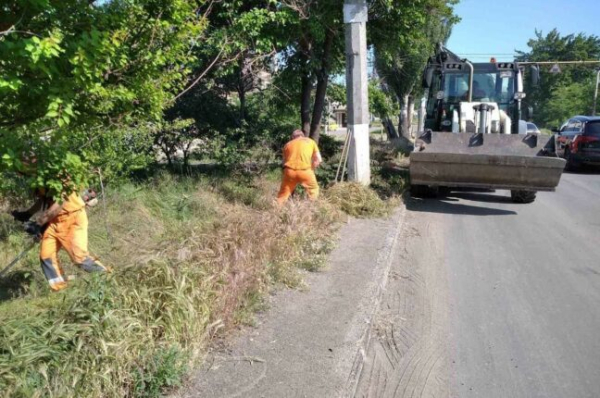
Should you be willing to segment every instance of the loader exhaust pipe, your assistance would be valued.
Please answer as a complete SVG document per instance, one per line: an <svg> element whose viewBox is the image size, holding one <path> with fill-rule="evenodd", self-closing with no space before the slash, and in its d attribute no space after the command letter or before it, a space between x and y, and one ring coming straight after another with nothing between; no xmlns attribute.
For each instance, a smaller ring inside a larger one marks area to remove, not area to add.
<svg viewBox="0 0 600 398"><path fill-rule="evenodd" d="M494 106L487 104L481 104L473 107L475 114L479 121L479 128L478 133L483 134L489 133L487 128L488 122L488 112L492 112L495 108Z"/></svg>

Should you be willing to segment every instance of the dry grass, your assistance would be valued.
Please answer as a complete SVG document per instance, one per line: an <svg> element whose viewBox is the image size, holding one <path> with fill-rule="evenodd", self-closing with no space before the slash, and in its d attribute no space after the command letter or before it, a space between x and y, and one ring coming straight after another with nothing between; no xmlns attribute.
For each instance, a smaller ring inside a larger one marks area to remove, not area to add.
<svg viewBox="0 0 600 398"><path fill-rule="evenodd" d="M273 204L279 181L279 172L256 178L176 178L166 174L141 185L129 184L108 193L106 214L101 205L90 210L90 250L116 271L109 275L88 275L79 271L63 256L65 271L78 277L66 291L51 294L39 270L36 249L0 284L0 395L14 397L156 397L181 382L191 365L200 360L212 338L223 335L240 324L252 322L254 311L262 307L265 294L275 286L299 287L304 272L320 270L333 244L334 231L344 212L357 217L386 216L396 202L381 200L375 192L356 184L340 184L325 190L324 199L317 202L296 201L280 209ZM8 263L26 243L27 239L8 215L0 214L0 265Z"/></svg>
<svg viewBox="0 0 600 398"><path fill-rule="evenodd" d="M326 195L327 199L336 207L348 214L355 217L380 217L387 216L393 208L398 202L394 200L385 201L379 197L375 191L360 184L356 183L341 183L333 186L327 190Z"/></svg>
<svg viewBox="0 0 600 398"><path fill-rule="evenodd" d="M32 253L6 281L19 287L3 290L21 297L0 303L0 389L2 396L21 397L68 396L100 397L160 396L164 389L178 384L190 365L199 359L211 338L252 319L251 312L261 305L264 294L275 285L296 286L301 283L301 271L319 269L332 245L333 230L342 213L326 201L292 203L282 210L271 204L278 183L264 179L230 182L178 180L164 176L151 183L139 186L129 185L109 194L107 215L99 205L90 212L90 249L116 271L110 275L86 275L66 264L67 273L79 276L65 292L50 294L38 268L36 253ZM3 263L17 253L25 240L6 215L0 218L0 259Z"/></svg>

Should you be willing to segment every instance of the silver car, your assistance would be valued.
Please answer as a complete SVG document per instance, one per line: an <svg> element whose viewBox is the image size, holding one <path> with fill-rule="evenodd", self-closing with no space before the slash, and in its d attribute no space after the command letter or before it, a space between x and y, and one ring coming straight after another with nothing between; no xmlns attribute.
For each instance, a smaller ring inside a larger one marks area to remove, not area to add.
<svg viewBox="0 0 600 398"><path fill-rule="evenodd" d="M534 123L528 122L527 125L527 133L531 133L540 134L541 132L538 128Z"/></svg>

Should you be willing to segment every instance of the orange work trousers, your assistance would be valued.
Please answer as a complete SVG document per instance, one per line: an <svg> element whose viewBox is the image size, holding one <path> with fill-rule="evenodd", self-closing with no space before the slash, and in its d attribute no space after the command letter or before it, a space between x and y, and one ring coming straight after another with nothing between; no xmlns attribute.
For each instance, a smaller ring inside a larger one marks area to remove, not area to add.
<svg viewBox="0 0 600 398"><path fill-rule="evenodd" d="M42 237L40 253L41 267L44 274L50 285L51 289L56 291L61 290L67 287L67 282L63 271L59 263L58 257L58 253L61 248L64 248L73 262L87 272L104 272L108 269L90 256L87 249L88 241L88 218L84 208L77 211L60 215L50 222Z"/></svg>
<svg viewBox="0 0 600 398"><path fill-rule="evenodd" d="M296 170L288 168L284 168L281 186L277 199L278 203L281 204L288 200L289 197L296 188L298 184L302 185L306 190L309 198L313 200L317 199L319 195L319 188L314 171L312 169L300 170Z"/></svg>

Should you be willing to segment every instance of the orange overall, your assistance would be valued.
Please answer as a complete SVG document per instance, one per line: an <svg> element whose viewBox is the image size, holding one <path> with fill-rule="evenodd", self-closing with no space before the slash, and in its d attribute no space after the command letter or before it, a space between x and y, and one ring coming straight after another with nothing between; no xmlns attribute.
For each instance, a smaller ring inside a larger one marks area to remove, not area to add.
<svg viewBox="0 0 600 398"><path fill-rule="evenodd" d="M304 137L294 139L286 144L283 150L284 166L282 182L277 201L281 204L285 202L300 183L306 190L311 200L317 199L319 195L319 188L313 168L313 163L315 159L320 158L319 150L316 142L309 138Z"/></svg>
<svg viewBox="0 0 600 398"><path fill-rule="evenodd" d="M58 260L58 251L63 247L73 262L87 272L104 272L108 269L90 256L87 249L88 241L88 221L85 209L85 204L78 194L74 193L64 200L61 211L54 219L50 221L47 228L43 234L41 243L40 256L42 270L52 289L56 291L66 288L67 284L63 271Z"/></svg>

